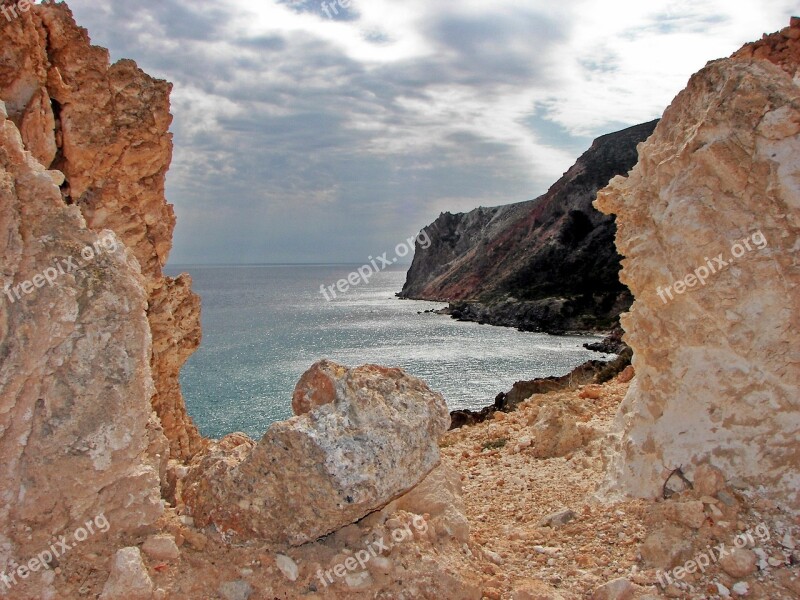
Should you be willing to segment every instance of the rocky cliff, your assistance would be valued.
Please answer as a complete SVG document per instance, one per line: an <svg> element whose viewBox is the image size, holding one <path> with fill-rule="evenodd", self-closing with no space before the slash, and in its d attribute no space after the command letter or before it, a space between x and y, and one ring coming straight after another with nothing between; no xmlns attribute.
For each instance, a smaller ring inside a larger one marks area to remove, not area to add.
<svg viewBox="0 0 800 600"><path fill-rule="evenodd" d="M711 62L691 79L664 114L652 137L640 149L640 161L627 178L618 177L599 194L596 204L603 212L617 214L617 246L624 256L622 278L637 299L623 321L627 341L633 349L637 376L616 421L621 452L614 457L607 489L655 497L671 471L681 466L688 473L707 460L730 476L764 487L781 503L800 511L800 351L797 344L800 327L800 88L796 75L800 56L800 21L792 18L792 27L747 46L730 59Z"/></svg>
<svg viewBox="0 0 800 600"><path fill-rule="evenodd" d="M450 301L452 316L463 319L539 331L589 330L609 327L630 304L632 298L619 280L620 259L613 244L615 230L614 219L603 215L591 206L597 192L616 175L627 173L637 162L636 146L651 134L657 123L653 121L600 137L544 195L531 201L456 214L444 213L425 230L431 241L427 249L418 245L401 296L407 298Z"/></svg>
<svg viewBox="0 0 800 600"><path fill-rule="evenodd" d="M175 221L172 206L165 201L164 183L172 152L169 104L170 84L149 77L127 59L110 66L107 50L91 45L86 31L76 26L66 4L52 4L38 10L17 13L16 19L0 19L3 49L0 59L0 99L5 101L9 119L19 128L25 148L45 167L62 173L65 179L57 181L64 204L77 207L91 230L112 229L125 246L131 249L140 266L147 295L147 313L152 339L150 366L156 388L151 402L160 419L174 456L188 460L202 445L201 439L184 406L178 382L179 369L200 342L199 298L191 292L191 282L187 274L175 279L164 277L161 270L168 258Z"/></svg>

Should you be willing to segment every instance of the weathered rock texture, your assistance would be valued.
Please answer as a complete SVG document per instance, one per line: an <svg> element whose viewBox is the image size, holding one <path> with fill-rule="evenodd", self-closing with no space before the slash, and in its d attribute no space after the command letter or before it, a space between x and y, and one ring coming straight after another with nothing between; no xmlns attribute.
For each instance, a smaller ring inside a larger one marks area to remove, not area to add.
<svg viewBox="0 0 800 600"><path fill-rule="evenodd" d="M184 485L183 497L198 525L214 524L219 531L229 531L281 544L300 545L360 519L415 486L439 461L438 439L449 427L449 417L443 397L401 370L369 365L350 369L322 360L301 378L294 397L328 398L328 402L314 406L295 403L300 415L272 425L257 445L243 434L227 435L197 462ZM312 380L323 393L314 393L308 385Z"/></svg>
<svg viewBox="0 0 800 600"><path fill-rule="evenodd" d="M671 469L709 462L730 476L763 486L780 501L800 511L800 349L797 344L800 321L800 85L792 76L798 65L798 28L793 26L791 35L777 34L738 53L735 58L712 62L694 76L666 111L653 136L640 148L640 161L627 179L618 177L597 197L596 206L605 212L617 214L619 251L624 255L622 278L637 299L623 320L637 375L617 420L622 452L613 460L608 490L655 497ZM716 256L731 264L678 294L673 283L714 261ZM672 285L673 300L662 290ZM746 238L752 250L743 248Z"/></svg>
<svg viewBox="0 0 800 600"><path fill-rule="evenodd" d="M164 182L172 151L169 105L170 84L147 76L130 59L109 66L108 50L91 45L86 30L77 27L66 4L38 5L10 21L0 19L3 50L0 60L0 98L6 102L10 119L19 127L27 150L47 168L61 171L67 180L59 182L64 202L78 207L92 230L110 229L132 250L141 267L148 301L148 317L153 337L151 366L156 392L151 401L162 423L174 457L187 459L202 446L201 438L185 410L178 382L179 368L200 343L199 298L190 291L191 282L187 274L175 280L161 275L172 241L175 219L171 205L164 200Z"/></svg>
<svg viewBox="0 0 800 600"><path fill-rule="evenodd" d="M452 301L451 313L455 318L539 331L587 330L610 327L620 313L630 306L631 296L619 280L620 258L613 244L615 227L613 218L603 215L591 205L597 193L613 176L626 173L636 162L636 145L651 134L655 126L654 121L598 138L591 147L543 196L531 201L457 214L444 213L425 230L431 241L427 249L418 245L401 296L409 298Z"/></svg>
<svg viewBox="0 0 800 600"><path fill-rule="evenodd" d="M17 127L0 107L0 285L5 290L0 303L0 464L0 561L4 572L10 559L21 561L49 546L57 534L70 535L71 530L103 512L114 530L130 531L153 522L163 511L158 487L161 458L154 454L167 443L156 424L148 424L152 411L149 401L154 389L148 363L151 350L144 284L136 259L111 231L92 232L77 207L65 205L55 182L59 174L48 171L25 150ZM42 278L46 274L54 282L51 286Z"/></svg>

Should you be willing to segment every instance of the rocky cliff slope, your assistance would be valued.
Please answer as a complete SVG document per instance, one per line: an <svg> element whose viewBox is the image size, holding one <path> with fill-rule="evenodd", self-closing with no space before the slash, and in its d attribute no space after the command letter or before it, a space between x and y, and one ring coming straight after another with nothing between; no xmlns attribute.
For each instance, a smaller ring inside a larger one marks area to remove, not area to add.
<svg viewBox="0 0 800 600"><path fill-rule="evenodd" d="M175 279L162 276L162 267L167 262L175 221L173 210L164 198L164 183L172 152L169 104L170 84L149 77L127 59L110 66L107 50L91 45L86 31L76 26L66 4L52 4L45 10L18 12L18 18L0 20L3 43L0 59L0 98L5 102L9 118L19 129L25 147L42 166L61 172L65 179L58 181L64 204L78 207L90 230L112 229L123 244L132 251L141 268L147 299L147 313L152 339L150 365L156 390L151 402L160 419L174 455L189 459L201 446L200 436L185 410L178 382L179 369L200 343L199 298L191 292L191 282L187 274Z"/></svg>
<svg viewBox="0 0 800 600"><path fill-rule="evenodd" d="M418 245L401 296L407 298L452 301L451 312L457 318L538 331L588 330L609 327L630 304L631 298L618 276L620 258L613 245L615 222L592 207L597 191L616 175L627 173L637 162L636 146L650 135L657 123L653 121L600 137L546 194L532 201L456 214L444 213L425 230L432 242L426 249Z"/></svg>
<svg viewBox="0 0 800 600"><path fill-rule="evenodd" d="M630 313L623 318L627 341L633 349L637 378L617 418L620 452L614 459L607 489L656 496L669 473L680 466L689 473L698 464L709 460L731 477L766 487L778 501L800 512L800 279L800 83L796 75L800 58L800 21L792 18L792 27L746 47L732 58L709 63L673 101L650 139L640 149L640 161L627 178L618 177L598 195L597 208L617 215L619 251L624 255L622 278L636 298Z"/></svg>

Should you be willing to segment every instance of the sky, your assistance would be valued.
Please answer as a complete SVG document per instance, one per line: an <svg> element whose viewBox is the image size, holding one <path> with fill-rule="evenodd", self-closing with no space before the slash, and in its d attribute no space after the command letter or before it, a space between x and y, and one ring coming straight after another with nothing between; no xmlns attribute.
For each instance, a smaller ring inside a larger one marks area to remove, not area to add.
<svg viewBox="0 0 800 600"><path fill-rule="evenodd" d="M730 55L743 44L787 25L795 0L560 0L327 0L70 0L77 22L88 29L93 43L110 49L112 61L131 57L150 75L173 82L172 104L175 153L167 181L167 200L173 204L178 218L170 264L307 263L359 263L394 248L445 211L456 212L526 200L544 193L598 136L658 117L691 76L710 60Z"/></svg>

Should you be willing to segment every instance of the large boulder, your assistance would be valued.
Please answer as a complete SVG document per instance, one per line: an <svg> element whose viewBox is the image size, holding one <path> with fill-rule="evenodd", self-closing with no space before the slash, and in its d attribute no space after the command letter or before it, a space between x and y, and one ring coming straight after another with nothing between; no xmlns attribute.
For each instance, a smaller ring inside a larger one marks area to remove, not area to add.
<svg viewBox="0 0 800 600"><path fill-rule="evenodd" d="M794 74L800 56L797 35L780 33L739 53L735 58L712 62L695 75L666 111L653 136L640 147L640 161L627 178L615 178L594 203L601 211L617 214L619 251L624 255L622 279L636 296L631 312L622 319L637 375L621 408L616 425L621 450L614 458L605 491L655 497L672 470L682 465L691 478L694 466L707 462L754 485L765 486L780 502L800 511L800 346L800 160L800 85Z"/></svg>
<svg viewBox="0 0 800 600"><path fill-rule="evenodd" d="M323 360L302 376L295 395L295 408L303 414L272 425L258 444L241 434L230 434L211 447L206 455L197 458L184 485L183 496L198 526L213 524L220 530L279 544L301 545L360 519L416 486L439 462L438 440L449 427L449 417L444 398L421 381L397 369L368 365L351 369Z"/></svg>

